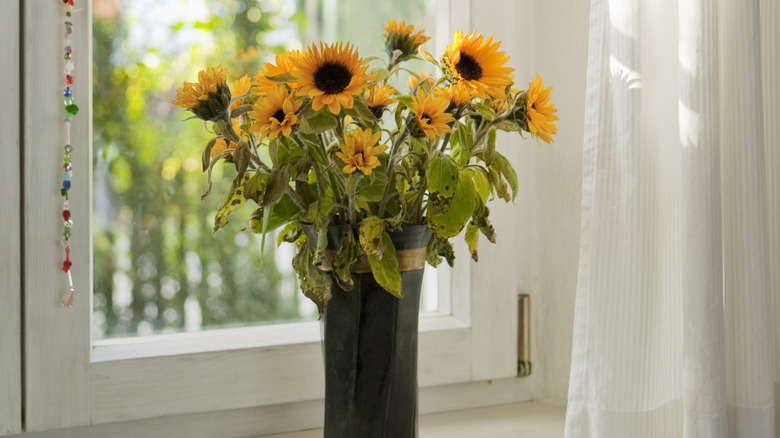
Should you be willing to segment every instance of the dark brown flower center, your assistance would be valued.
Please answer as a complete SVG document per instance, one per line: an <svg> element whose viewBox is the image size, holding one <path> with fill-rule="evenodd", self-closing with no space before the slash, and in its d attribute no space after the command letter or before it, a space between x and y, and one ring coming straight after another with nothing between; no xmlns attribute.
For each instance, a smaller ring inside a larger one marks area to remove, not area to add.
<svg viewBox="0 0 780 438"><path fill-rule="evenodd" d="M471 56L467 54L461 53L459 62L454 66L462 78L466 80L479 80L482 76L483 73L482 68L476 60Z"/></svg>
<svg viewBox="0 0 780 438"><path fill-rule="evenodd" d="M284 120L286 116L283 110L282 109L278 109L272 116L272 118L276 118L279 123L281 124Z"/></svg>
<svg viewBox="0 0 780 438"><path fill-rule="evenodd" d="M335 63L327 62L320 66L314 74L314 81L317 88L325 93L329 95L341 93L349 84L353 74L343 65Z"/></svg>
<svg viewBox="0 0 780 438"><path fill-rule="evenodd" d="M420 122L423 124L430 125L431 121L431 118L426 114L422 114L420 117Z"/></svg>

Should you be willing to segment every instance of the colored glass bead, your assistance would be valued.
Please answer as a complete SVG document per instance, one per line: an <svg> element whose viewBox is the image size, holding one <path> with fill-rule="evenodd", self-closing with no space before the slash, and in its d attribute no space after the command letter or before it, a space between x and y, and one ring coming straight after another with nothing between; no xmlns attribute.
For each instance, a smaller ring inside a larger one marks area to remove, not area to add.
<svg viewBox="0 0 780 438"><path fill-rule="evenodd" d="M64 180L63 183L63 188L66 190L70 190L71 186L71 181L67 180Z"/></svg>
<svg viewBox="0 0 780 438"><path fill-rule="evenodd" d="M68 144L64 147L65 152L69 154L72 152L72 145Z"/></svg>
<svg viewBox="0 0 780 438"><path fill-rule="evenodd" d="M70 54L72 54L72 47L70 46L66 46L65 49L65 53Z"/></svg>
<svg viewBox="0 0 780 438"><path fill-rule="evenodd" d="M63 155L65 161L68 162L72 161L71 160L71 153L67 152Z"/></svg>
<svg viewBox="0 0 780 438"><path fill-rule="evenodd" d="M67 97L72 97L72 93L70 89L70 87L66 87L64 91L64 96Z"/></svg>
<svg viewBox="0 0 780 438"><path fill-rule="evenodd" d="M65 62L65 73L68 74L72 73L75 68L75 65L73 61L69 60Z"/></svg>
<svg viewBox="0 0 780 438"><path fill-rule="evenodd" d="M63 266L62 268L63 272L68 272L70 269L72 265L72 263L70 260L66 260L63 262Z"/></svg>
<svg viewBox="0 0 780 438"><path fill-rule="evenodd" d="M67 221L70 219L71 212L67 209L64 209L62 213L63 219Z"/></svg>
<svg viewBox="0 0 780 438"><path fill-rule="evenodd" d="M69 54L65 54L64 57L64 59L69 60L71 59L71 55Z"/></svg>
<svg viewBox="0 0 780 438"><path fill-rule="evenodd" d="M61 194L61 196L67 196L67 190L63 188L62 188L60 192Z"/></svg>
<svg viewBox="0 0 780 438"><path fill-rule="evenodd" d="M72 169L72 165L71 163L67 163L63 165L63 168L67 171L73 170Z"/></svg>
<svg viewBox="0 0 780 438"><path fill-rule="evenodd" d="M79 109L80 108L76 105L74 104L70 104L65 107L67 113L71 115L75 115L78 113Z"/></svg>
<svg viewBox="0 0 780 438"><path fill-rule="evenodd" d="M67 13L66 11L66 16L68 17L72 17L70 16L72 15L70 11L68 11Z"/></svg>
<svg viewBox="0 0 780 438"><path fill-rule="evenodd" d="M73 83L73 79L74 79L72 75L66 75L66 85L72 85Z"/></svg>
<svg viewBox="0 0 780 438"><path fill-rule="evenodd" d="M68 180L68 181L72 179L72 173L71 171L67 171L63 173L63 180Z"/></svg>
<svg viewBox="0 0 780 438"><path fill-rule="evenodd" d="M63 236L65 240L69 240L71 236L71 234L70 230L68 230L63 233Z"/></svg>
<svg viewBox="0 0 780 438"><path fill-rule="evenodd" d="M70 239L64 239L63 238L62 243L64 247L69 247L71 242Z"/></svg>
<svg viewBox="0 0 780 438"><path fill-rule="evenodd" d="M66 96L66 98L64 100L65 105L72 105L74 102L71 96Z"/></svg>

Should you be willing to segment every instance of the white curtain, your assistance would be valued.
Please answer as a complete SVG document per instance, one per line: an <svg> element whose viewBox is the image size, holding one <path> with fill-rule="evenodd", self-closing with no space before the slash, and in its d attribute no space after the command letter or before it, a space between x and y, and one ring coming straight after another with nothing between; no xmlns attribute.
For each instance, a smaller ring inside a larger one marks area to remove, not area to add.
<svg viewBox="0 0 780 438"><path fill-rule="evenodd" d="M592 0L584 146L582 237L566 430L566 438L775 437L774 391L777 326L780 285L780 153L780 0Z"/></svg>

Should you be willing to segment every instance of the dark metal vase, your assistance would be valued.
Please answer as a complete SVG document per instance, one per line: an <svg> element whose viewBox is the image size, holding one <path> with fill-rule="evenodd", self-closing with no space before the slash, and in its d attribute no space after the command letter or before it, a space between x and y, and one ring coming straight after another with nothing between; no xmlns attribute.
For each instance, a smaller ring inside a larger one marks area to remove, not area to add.
<svg viewBox="0 0 780 438"><path fill-rule="evenodd" d="M326 386L324 438L412 438L417 436L417 350L419 303L423 272L421 268L402 272L402 299L395 298L375 282L372 273L352 274L355 285L353 291L345 292L334 283L331 297L322 320ZM432 233L426 225L407 226L403 231L390 233L397 251L425 247ZM335 249L339 232L334 232L330 243Z"/></svg>

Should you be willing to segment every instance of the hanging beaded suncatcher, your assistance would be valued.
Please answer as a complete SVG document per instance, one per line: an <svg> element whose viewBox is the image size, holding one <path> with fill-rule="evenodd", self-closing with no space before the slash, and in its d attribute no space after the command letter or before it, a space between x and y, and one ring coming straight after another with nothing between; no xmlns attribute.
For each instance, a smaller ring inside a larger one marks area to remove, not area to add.
<svg viewBox="0 0 780 438"><path fill-rule="evenodd" d="M71 269L72 263L70 259L71 245L71 234L73 225L69 203L69 193L71 188L72 172L71 152L73 148L71 142L71 133L72 117L78 113L79 108L74 102L71 87L73 85L75 64L73 60L73 52L70 37L72 33L72 23L71 18L75 0L62 0L64 4L64 71L65 77L64 100L65 110L64 127L65 135L64 144L62 185L60 189L60 193L63 199L62 216L63 222L63 242L65 253L65 258L62 265L62 271L67 274L68 284L68 289L61 301L62 308L70 308L73 304L75 297L75 291Z"/></svg>

